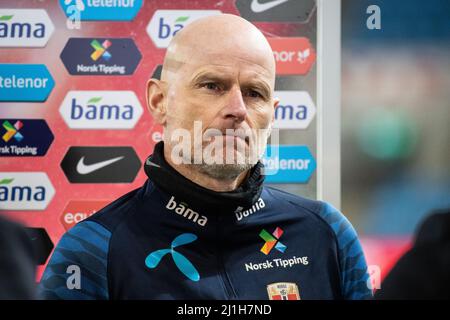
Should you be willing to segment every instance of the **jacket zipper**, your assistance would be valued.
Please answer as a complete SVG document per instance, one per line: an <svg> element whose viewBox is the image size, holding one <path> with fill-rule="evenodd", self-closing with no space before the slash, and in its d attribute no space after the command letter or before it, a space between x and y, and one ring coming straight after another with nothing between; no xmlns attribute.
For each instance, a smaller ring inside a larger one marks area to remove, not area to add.
<svg viewBox="0 0 450 320"><path fill-rule="evenodd" d="M227 297L230 299L237 299L237 295L226 272L225 267L223 260L223 251L221 243L222 243L222 232L221 228L222 218L219 216L217 219L217 226L216 224L217 236L218 240L217 245L218 254L217 259L218 266L220 277L225 288Z"/></svg>

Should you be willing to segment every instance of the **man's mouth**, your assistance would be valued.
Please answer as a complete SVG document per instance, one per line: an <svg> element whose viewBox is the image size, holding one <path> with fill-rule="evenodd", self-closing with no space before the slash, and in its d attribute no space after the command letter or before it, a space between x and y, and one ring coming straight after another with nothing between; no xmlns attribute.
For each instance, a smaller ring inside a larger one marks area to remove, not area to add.
<svg viewBox="0 0 450 320"><path fill-rule="evenodd" d="M229 129L225 130L221 130L217 129L215 130L207 130L204 135L204 140L210 140L211 138L216 139L215 137L220 137L225 141L232 141L230 140L236 141L240 140L244 142L248 145L250 140L250 136L244 132L246 131L244 130L231 130Z"/></svg>
<svg viewBox="0 0 450 320"><path fill-rule="evenodd" d="M205 135L205 140L210 140L215 141L215 139L220 139L228 144L228 142L232 142L239 143L241 141L248 145L250 141L250 137L247 135L240 133L232 133L226 132L228 133L216 133Z"/></svg>

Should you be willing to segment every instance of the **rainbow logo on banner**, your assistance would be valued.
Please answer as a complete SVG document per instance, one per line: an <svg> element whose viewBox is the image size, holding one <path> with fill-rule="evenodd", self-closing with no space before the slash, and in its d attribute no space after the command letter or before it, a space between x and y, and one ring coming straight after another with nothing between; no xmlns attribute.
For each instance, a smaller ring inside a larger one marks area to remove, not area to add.
<svg viewBox="0 0 450 320"><path fill-rule="evenodd" d="M106 49L107 49L111 46L111 42L108 40L104 40L102 44L101 44L96 40L91 41L91 45L95 50L91 55L92 60L97 61L101 56L104 60L108 61L112 56Z"/></svg>
<svg viewBox="0 0 450 320"><path fill-rule="evenodd" d="M2 138L6 143L14 137L16 141L20 142L24 137L23 136L19 131L23 126L23 123L20 121L16 121L13 126L9 121L4 121L2 126L6 129L6 133L5 133Z"/></svg>

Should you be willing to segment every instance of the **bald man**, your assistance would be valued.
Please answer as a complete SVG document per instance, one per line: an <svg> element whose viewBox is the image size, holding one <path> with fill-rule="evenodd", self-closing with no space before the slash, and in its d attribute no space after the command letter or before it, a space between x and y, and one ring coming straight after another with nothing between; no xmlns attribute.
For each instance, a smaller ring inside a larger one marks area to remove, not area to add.
<svg viewBox="0 0 450 320"><path fill-rule="evenodd" d="M44 298L53 299L258 299L287 300L310 299L364 299L370 297L366 262L355 231L346 218L329 204L292 195L264 185L263 166L260 161L274 120L274 110L279 102L274 98L275 64L271 48L262 33L250 23L240 17L224 14L196 20L177 33L167 50L160 80L150 79L147 85L147 104L154 121L164 127L163 141L157 144L152 155L146 160L144 168L148 179L142 187L123 196L89 218L78 224L63 236L54 252L41 281L41 291Z"/></svg>

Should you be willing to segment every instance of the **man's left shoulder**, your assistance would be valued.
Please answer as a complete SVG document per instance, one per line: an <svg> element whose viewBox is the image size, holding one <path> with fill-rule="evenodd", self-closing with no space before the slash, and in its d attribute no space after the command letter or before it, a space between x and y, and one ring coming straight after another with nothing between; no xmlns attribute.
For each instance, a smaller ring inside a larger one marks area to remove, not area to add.
<svg viewBox="0 0 450 320"><path fill-rule="evenodd" d="M283 213L285 218L290 219L299 219L310 222L309 223L317 232L322 231L324 238L327 233L330 238L336 239L338 235L336 225L337 222L344 222L346 226L350 224L341 212L337 210L327 203L319 200L316 200L289 193L282 190L267 186L264 186L263 199L271 204L272 209Z"/></svg>
<svg viewBox="0 0 450 320"><path fill-rule="evenodd" d="M266 197L271 198L277 203L281 205L284 204L290 204L314 214L320 214L325 204L321 201L310 199L290 193L265 185L264 187L263 198L265 194Z"/></svg>
<svg viewBox="0 0 450 320"><path fill-rule="evenodd" d="M331 205L330 203L318 200L309 199L304 197L286 192L269 186L264 186L265 192L276 201L283 203L288 203L299 208L299 210L309 212L325 223L333 229L334 233L338 234L341 227L352 227L351 224L344 214Z"/></svg>
<svg viewBox="0 0 450 320"><path fill-rule="evenodd" d="M295 214L306 215L317 222L316 226L321 226L326 228L332 236L337 246L340 270L342 294L345 299L366 299L371 297L371 291L367 284L368 277L367 266L362 248L356 231L348 219L337 209L329 203L322 201L309 199L282 191L271 187L265 187L265 191L268 196L272 197L272 201L276 201L280 205L287 205L288 202L291 208L295 206L299 210L295 210Z"/></svg>

